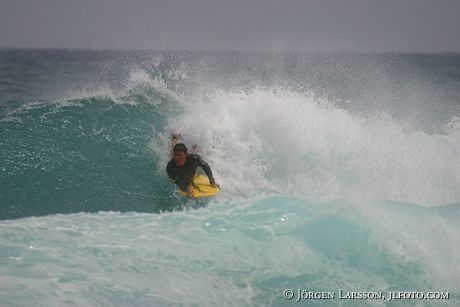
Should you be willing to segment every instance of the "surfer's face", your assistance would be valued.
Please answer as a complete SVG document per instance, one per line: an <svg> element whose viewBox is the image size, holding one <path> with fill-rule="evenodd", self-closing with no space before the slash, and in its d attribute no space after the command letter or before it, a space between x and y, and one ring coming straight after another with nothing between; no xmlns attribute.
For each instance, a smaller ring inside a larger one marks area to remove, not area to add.
<svg viewBox="0 0 460 307"><path fill-rule="evenodd" d="M187 155L184 152L180 151L174 151L173 155L174 159L175 162L177 166L183 166L185 163Z"/></svg>

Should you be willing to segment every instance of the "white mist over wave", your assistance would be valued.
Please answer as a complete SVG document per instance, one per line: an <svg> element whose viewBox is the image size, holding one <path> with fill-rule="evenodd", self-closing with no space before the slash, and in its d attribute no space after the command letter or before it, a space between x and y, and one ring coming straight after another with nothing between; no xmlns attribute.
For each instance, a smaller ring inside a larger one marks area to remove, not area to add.
<svg viewBox="0 0 460 307"><path fill-rule="evenodd" d="M395 200L433 206L460 202L460 123L454 120L443 134L430 134L408 129L403 123L394 121L384 114L379 117L353 114L317 97L313 93L301 94L276 88L268 89L260 88L248 91L207 90L204 94L182 99L183 113L170 119L169 128L180 128L188 145L199 144L212 166L217 178L224 185L223 194L229 197L253 196L276 193L300 196L309 198L361 200L365 199L382 200Z"/></svg>
<svg viewBox="0 0 460 307"><path fill-rule="evenodd" d="M139 104L139 99L142 99L142 103L147 103L153 105L157 105L161 102L161 98L171 98L177 100L180 96L169 90L162 80L158 78L150 76L148 73L140 69L132 69L123 80L123 86L116 88L107 84L102 84L95 88L90 89L86 88L81 89L78 91L69 91L59 100L71 101L95 98L96 97L109 99L116 104L134 105L134 106Z"/></svg>

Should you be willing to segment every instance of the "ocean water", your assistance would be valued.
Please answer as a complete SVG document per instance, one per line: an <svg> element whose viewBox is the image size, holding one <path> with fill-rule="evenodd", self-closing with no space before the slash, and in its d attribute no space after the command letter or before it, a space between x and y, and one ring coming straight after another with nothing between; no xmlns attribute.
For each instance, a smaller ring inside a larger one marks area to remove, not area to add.
<svg viewBox="0 0 460 307"><path fill-rule="evenodd" d="M298 305L345 306L459 306L460 299L460 54L311 54L289 53L114 51L5 49L0 51L0 306L293 306ZM179 129L187 146L198 145L202 156L209 162L222 191L215 199L193 201L180 198L165 173L172 128ZM284 297L287 289L294 291L292 300ZM331 293L334 297L319 299L321 292ZM360 293L361 299L351 299L351 292ZM435 299L428 297L431 292L440 294ZM361 296L370 292L373 299Z"/></svg>

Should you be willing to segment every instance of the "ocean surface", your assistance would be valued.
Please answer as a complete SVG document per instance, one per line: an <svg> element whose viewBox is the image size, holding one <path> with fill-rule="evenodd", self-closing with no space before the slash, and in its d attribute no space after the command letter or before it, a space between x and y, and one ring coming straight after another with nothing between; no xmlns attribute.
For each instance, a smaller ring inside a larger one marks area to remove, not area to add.
<svg viewBox="0 0 460 307"><path fill-rule="evenodd" d="M460 54L262 53L226 52L50 50L4 49L0 51L0 306L336 306L460 306ZM172 128L179 129L187 146L198 145L200 153L211 166L222 191L216 198L198 201L181 198L165 174Z"/></svg>

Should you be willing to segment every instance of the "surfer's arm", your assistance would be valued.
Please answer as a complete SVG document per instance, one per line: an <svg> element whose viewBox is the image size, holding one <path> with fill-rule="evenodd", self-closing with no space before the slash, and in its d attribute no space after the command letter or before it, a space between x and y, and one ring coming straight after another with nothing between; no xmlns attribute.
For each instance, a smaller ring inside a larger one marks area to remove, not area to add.
<svg viewBox="0 0 460 307"><path fill-rule="evenodd" d="M197 157L199 164L198 164L204 171L208 178L211 185L215 185L216 183L212 173L212 171L208 163L207 163L199 156L197 156Z"/></svg>
<svg viewBox="0 0 460 307"><path fill-rule="evenodd" d="M180 133L175 130L173 130L172 133L172 140L170 154L170 158L173 158L174 156L174 146L178 143L180 142Z"/></svg>
<svg viewBox="0 0 460 307"><path fill-rule="evenodd" d="M191 182L191 180L187 180L187 178L181 178L177 172L174 168L172 164L172 162L169 162L166 169L168 175L170 179L174 181L174 182L181 190L186 191L188 186Z"/></svg>

